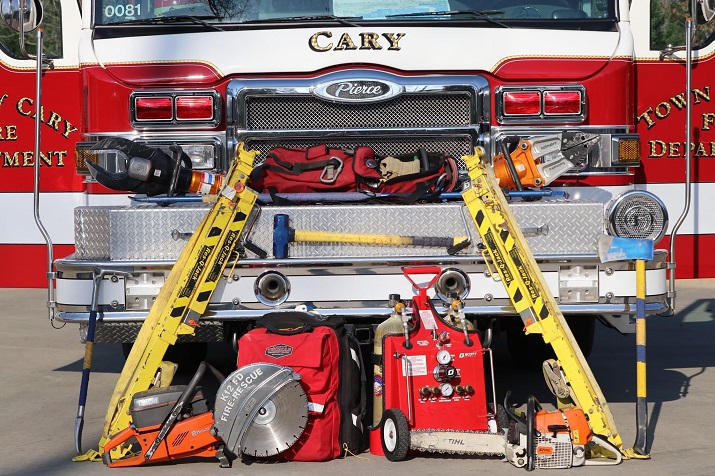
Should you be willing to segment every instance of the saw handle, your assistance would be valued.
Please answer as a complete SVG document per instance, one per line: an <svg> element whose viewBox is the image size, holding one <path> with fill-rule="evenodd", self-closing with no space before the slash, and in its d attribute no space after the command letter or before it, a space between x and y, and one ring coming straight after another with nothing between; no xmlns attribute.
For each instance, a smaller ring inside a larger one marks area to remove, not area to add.
<svg viewBox="0 0 715 476"><path fill-rule="evenodd" d="M526 467L527 471L531 471L535 469L536 457L536 444L535 440L537 436L540 436L540 432L536 428L535 420L537 411L541 410L541 406L534 395L530 395L527 401L527 413L526 417L527 431L527 465Z"/></svg>
<svg viewBox="0 0 715 476"><path fill-rule="evenodd" d="M112 465L113 461L111 455L112 450L127 442L129 439L137 434L136 430L131 426L129 426L112 437L105 445L103 449L102 458L103 463L108 466ZM133 463L140 464L141 460L143 459L141 454L138 454L122 460L123 464L128 465L133 465Z"/></svg>
<svg viewBox="0 0 715 476"><path fill-rule="evenodd" d="M183 408L189 403L194 394L199 382L204 374L208 364L204 361L202 361L193 377L180 396L177 400L175 405L163 424L156 438L149 448L144 456L144 460L150 460L154 453L168 433L173 425L176 421Z"/></svg>

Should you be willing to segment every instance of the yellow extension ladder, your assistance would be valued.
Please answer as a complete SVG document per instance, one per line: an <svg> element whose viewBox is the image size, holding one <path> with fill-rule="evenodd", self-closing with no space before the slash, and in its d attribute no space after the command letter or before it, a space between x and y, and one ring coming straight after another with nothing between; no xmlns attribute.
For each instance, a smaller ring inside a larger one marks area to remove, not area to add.
<svg viewBox="0 0 715 476"><path fill-rule="evenodd" d="M560 401L571 401L586 414L593 432L606 438L621 451L623 445L604 395L600 389L538 266L500 188L492 168L482 163L483 148L476 148L474 154L463 157L467 166L472 185L461 194L483 241L483 256L487 265L496 270L508 293L513 306L522 319L526 334L541 334L545 343L550 344L558 360L545 363L545 374L551 377L546 380Z"/></svg>

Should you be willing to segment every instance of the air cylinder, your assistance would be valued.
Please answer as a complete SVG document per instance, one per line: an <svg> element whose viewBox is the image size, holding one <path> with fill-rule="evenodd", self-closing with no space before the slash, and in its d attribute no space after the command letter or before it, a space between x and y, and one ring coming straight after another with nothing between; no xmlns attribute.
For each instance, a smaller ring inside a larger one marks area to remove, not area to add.
<svg viewBox="0 0 715 476"><path fill-rule="evenodd" d="M399 294L391 294L389 300L389 304L394 309L390 317L378 325L374 335L373 356L372 355L374 377L373 378L373 419L370 443L370 451L374 454L382 455L382 449L380 441L380 434L379 425L381 421L383 412L383 402L384 386L382 365L383 341L384 336L391 334L402 334L403 329L402 314L405 305L401 300Z"/></svg>

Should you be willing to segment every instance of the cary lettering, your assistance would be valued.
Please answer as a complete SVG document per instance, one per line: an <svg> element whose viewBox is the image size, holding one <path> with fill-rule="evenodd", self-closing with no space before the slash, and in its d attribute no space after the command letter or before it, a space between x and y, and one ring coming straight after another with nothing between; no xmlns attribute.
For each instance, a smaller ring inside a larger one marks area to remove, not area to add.
<svg viewBox="0 0 715 476"><path fill-rule="evenodd" d="M71 133L78 130L75 126L65 119L58 113L51 110L48 116L46 116L44 106L40 106L40 121L61 134L64 138L68 138ZM32 108L34 101L30 98L24 97L19 99L16 105L16 109L18 113L24 116L28 116L34 119L36 113Z"/></svg>
<svg viewBox="0 0 715 476"><path fill-rule="evenodd" d="M362 32L355 38L351 37L349 33L344 33L335 39L332 32L328 31L315 32L309 39L308 44L313 51L320 52L335 51L358 50L382 50L384 46L390 51L399 51L401 48L399 44L405 33L384 33L380 34L372 32Z"/></svg>

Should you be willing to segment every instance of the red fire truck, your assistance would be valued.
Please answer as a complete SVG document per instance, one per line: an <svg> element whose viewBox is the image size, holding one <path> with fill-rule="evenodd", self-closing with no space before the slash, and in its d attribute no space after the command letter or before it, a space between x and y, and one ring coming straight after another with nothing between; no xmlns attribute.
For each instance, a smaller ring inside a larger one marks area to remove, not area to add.
<svg viewBox="0 0 715 476"><path fill-rule="evenodd" d="M707 166L715 155L715 110L710 106L715 44L707 34L711 10L705 1L691 17L688 6L640 0L434 0L425 2L332 0L98 0L76 1L2 0L3 21L21 34L5 28L0 39L0 254L2 287L49 287L50 319L86 326L94 293L102 318L95 340L130 343L193 228L209 208L191 199L168 204L101 187L87 172L88 149L104 138L119 137L166 151L175 143L190 156L193 170L226 172L240 143L258 152L256 165L275 147L309 147L321 144L346 149L367 145L382 155L409 153L422 148L459 158L482 146L490 158L513 156L522 143L552 146L534 157L542 168L558 168L540 197L513 195L512 208L544 274L587 354L596 320L625 333L633 331L635 272L630 262L599 263L596 245L599 234L655 240L657 250L647 266L647 312L666 314L675 295L672 278L713 277L715 232L703 204L714 194L715 168ZM478 327L493 326L509 331L511 321L518 326L505 293L479 254L479 239L460 200L447 199L407 206L373 202L262 204L244 238L246 249L215 294L195 340L233 339L249 321L273 309L308 305L367 324L389 316L388 294L412 295L402 276L402 267L427 264L444 269L432 295L437 302L456 292L464 301L466 314ZM454 254L433 247L291 242L287 257L271 256L274 216L287 215L292 226L342 233L470 236L471 246ZM126 174L126 157L107 151L96 156L103 170ZM588 139L588 150L578 157L558 148L574 138ZM92 277L105 270L98 285Z"/></svg>

